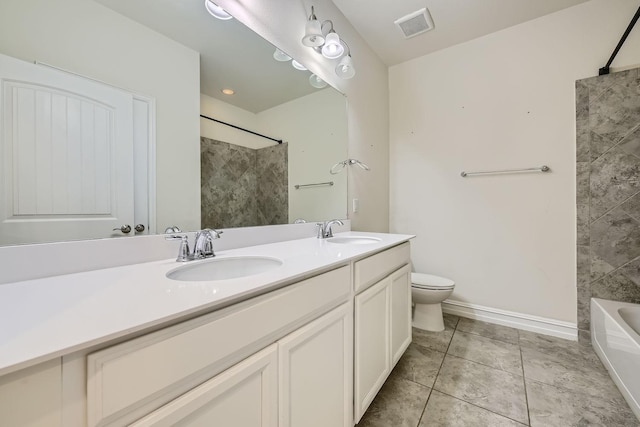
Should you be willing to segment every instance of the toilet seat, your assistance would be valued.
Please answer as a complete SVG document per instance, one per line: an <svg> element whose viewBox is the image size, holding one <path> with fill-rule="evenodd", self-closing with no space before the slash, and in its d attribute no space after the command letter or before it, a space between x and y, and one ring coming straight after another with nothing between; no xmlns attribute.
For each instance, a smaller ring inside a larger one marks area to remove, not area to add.
<svg viewBox="0 0 640 427"><path fill-rule="evenodd" d="M412 287L420 289L435 290L449 290L454 288L455 282L449 279L438 276L428 274L420 273L411 273L411 277Z"/></svg>

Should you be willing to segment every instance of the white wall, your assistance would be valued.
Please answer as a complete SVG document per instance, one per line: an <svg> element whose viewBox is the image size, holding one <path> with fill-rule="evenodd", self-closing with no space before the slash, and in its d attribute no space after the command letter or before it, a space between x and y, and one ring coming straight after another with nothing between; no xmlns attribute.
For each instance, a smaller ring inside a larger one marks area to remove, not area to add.
<svg viewBox="0 0 640 427"><path fill-rule="evenodd" d="M178 224L184 229L198 229L200 225L200 168L181 167L185 165L199 164L199 54L90 0L32 0L3 0L0 6L0 52L31 62L35 60L46 63L118 86L156 99L157 115L157 224L159 231L171 224Z"/></svg>
<svg viewBox="0 0 640 427"><path fill-rule="evenodd" d="M258 126L258 116L254 113L235 106L204 94L200 94L201 114L210 117L254 131L259 133ZM202 137L234 144L253 149L265 148L274 144L273 142L251 134L201 117L200 122L200 134Z"/></svg>
<svg viewBox="0 0 640 427"><path fill-rule="evenodd" d="M330 0L304 1L276 0L265 1L249 0L239 2L235 0L218 0L218 4L224 8L263 37L279 47L347 96L348 106L349 156L363 161L371 167L371 172L351 168L349 172L349 200L357 197L360 201L359 213L349 213L353 230L387 232L389 225L389 138L388 69ZM340 35L349 44L357 72L352 80L342 80L335 75L334 70L337 60L327 60L300 43L311 5L315 6L316 14L320 20L331 19Z"/></svg>
<svg viewBox="0 0 640 427"><path fill-rule="evenodd" d="M329 172L333 164L347 159L347 134L346 101L343 95L330 88L322 90L275 107L258 114L259 127L264 134L273 135L277 134L288 143L289 219L291 223L298 218L302 218L308 221L318 221L339 218L343 219L347 217L347 171L334 175ZM295 189L294 185L317 183L334 182L334 186L329 186Z"/></svg>
<svg viewBox="0 0 640 427"><path fill-rule="evenodd" d="M456 280L456 290L450 299L506 310L576 323L575 234L575 80L593 76L603 66L638 7L638 0L594 0L454 47L452 47L390 68L391 205L390 224L391 231L418 234L412 245L412 258L415 270L446 276ZM460 171L504 169L544 165L552 167L552 173L460 178ZM640 66L640 28L635 28L613 65L618 67Z"/></svg>

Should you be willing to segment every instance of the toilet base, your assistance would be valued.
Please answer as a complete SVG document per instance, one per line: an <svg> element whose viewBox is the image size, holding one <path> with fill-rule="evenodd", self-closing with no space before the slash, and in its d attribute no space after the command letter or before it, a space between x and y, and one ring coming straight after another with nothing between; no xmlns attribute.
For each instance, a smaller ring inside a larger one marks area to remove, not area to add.
<svg viewBox="0 0 640 427"><path fill-rule="evenodd" d="M415 304L413 316L412 326L418 329L434 332L440 332L444 330L443 314L442 311L441 303L437 303L435 304Z"/></svg>

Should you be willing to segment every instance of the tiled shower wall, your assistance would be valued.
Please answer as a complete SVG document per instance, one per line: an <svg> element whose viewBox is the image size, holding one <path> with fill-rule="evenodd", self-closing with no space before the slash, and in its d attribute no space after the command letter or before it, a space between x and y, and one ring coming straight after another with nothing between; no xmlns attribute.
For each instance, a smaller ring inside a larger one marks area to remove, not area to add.
<svg viewBox="0 0 640 427"><path fill-rule="evenodd" d="M287 143L257 150L201 137L201 228L223 228L281 224L288 222L288 166Z"/></svg>
<svg viewBox="0 0 640 427"><path fill-rule="evenodd" d="M577 254L578 326L581 338L589 339L590 315L590 298L594 297L620 301L640 303L640 68L576 81L577 147Z"/></svg>

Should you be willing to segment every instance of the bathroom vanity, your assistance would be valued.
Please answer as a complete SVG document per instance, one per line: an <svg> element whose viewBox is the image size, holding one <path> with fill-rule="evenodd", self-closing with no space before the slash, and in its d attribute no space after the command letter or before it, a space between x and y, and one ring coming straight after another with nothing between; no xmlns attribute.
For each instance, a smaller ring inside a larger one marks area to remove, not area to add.
<svg viewBox="0 0 640 427"><path fill-rule="evenodd" d="M308 238L218 252L216 259L268 256L283 262L278 267L256 275L214 281L172 280L166 276L178 267L174 259L0 285L0 319L3 323L0 342L0 415L3 425L80 427L95 426L233 425L238 426L353 426L361 417L411 341L410 251L408 235L342 232L339 240Z"/></svg>

